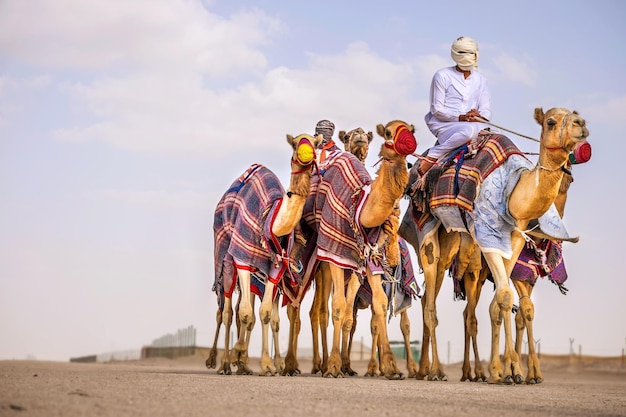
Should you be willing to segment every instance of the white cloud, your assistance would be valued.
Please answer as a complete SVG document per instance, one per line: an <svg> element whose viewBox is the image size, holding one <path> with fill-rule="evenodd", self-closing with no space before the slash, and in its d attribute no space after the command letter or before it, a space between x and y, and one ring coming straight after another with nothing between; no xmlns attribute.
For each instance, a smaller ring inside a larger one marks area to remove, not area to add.
<svg viewBox="0 0 626 417"><path fill-rule="evenodd" d="M530 56L522 56L521 59L502 53L494 57L490 65L496 68L498 72L492 76L505 81L511 81L523 84L529 87L534 87L537 83L539 75L537 71L533 67Z"/></svg>
<svg viewBox="0 0 626 417"><path fill-rule="evenodd" d="M60 0L53 2L38 0L26 2L13 0L0 3L0 54L43 68L78 69L118 69L158 67L162 70L183 65L195 71L215 75L223 75L244 69L261 68L266 65L266 59L256 47L267 42L271 34L281 29L278 21L257 10L234 15L229 19L211 13L198 1L168 0L135 0L131 2L112 2L104 0Z"/></svg>
<svg viewBox="0 0 626 417"><path fill-rule="evenodd" d="M390 62L371 52L366 44L351 44L344 53L332 56L309 55L309 63L303 70L280 67L270 69L257 81L244 81L230 89L213 90L207 87L199 73L186 72L187 62L179 62L181 77L173 77L156 69L138 72L124 76L96 80L90 83L69 83L63 88L73 99L89 108L99 121L90 125L64 127L54 132L59 139L73 141L97 140L111 143L122 148L149 152L198 154L214 158L250 149L275 149L286 133L297 134L312 131L315 122L321 118L332 118L338 126L362 127L371 130L379 123L413 114L417 99L411 96L417 71L411 64Z"/></svg>

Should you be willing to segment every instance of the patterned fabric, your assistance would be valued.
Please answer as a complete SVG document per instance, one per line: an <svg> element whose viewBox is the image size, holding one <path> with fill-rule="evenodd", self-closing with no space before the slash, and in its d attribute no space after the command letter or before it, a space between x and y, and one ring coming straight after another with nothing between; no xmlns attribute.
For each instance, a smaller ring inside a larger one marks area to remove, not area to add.
<svg viewBox="0 0 626 417"><path fill-rule="evenodd" d="M232 296L236 281L236 266L252 271L258 280L270 279L273 283L278 283L287 268L287 260L284 255L289 252L293 238L293 234L278 238L271 233L271 227L282 202L284 190L277 176L264 166L255 163L235 181L219 201L214 216L214 228L215 248L214 254L215 278L213 290L228 297Z"/></svg>
<svg viewBox="0 0 626 417"><path fill-rule="evenodd" d="M410 307L413 299L417 299L419 296L420 288L416 280L409 251L408 243L403 239L399 237L401 264L394 268L390 274L386 272L383 281L383 288L388 298L389 319ZM367 280L365 280L357 292L357 300L363 300L357 304L364 304L371 305L372 299L372 291Z"/></svg>
<svg viewBox="0 0 626 417"><path fill-rule="evenodd" d="M361 161L349 152L337 151L330 155L319 166L320 176L313 176L310 194L306 201L303 213L303 219L309 229L316 232L317 259L331 262L339 267L351 269L361 273L365 272L366 249L367 233L358 223L357 219L361 209L368 196L371 177Z"/></svg>
<svg viewBox="0 0 626 417"><path fill-rule="evenodd" d="M563 294L568 290L562 286L568 277L562 254L562 242L543 239L536 244L534 241L529 241L523 248L511 274L511 279L527 282L534 286L539 277L548 277L550 281L557 285Z"/></svg>
<svg viewBox="0 0 626 417"><path fill-rule="evenodd" d="M323 143L325 144L331 141L335 130L335 126L333 122L328 120L321 120L316 124L315 131L316 136L320 134L323 136Z"/></svg>
<svg viewBox="0 0 626 417"><path fill-rule="evenodd" d="M454 205L471 212L476 196L477 188L487 176L505 160L510 156L515 154L522 155L521 151L505 136L492 133L480 151L472 158L467 158L465 153L457 154L457 163L443 172L436 183L430 199L430 208L446 205Z"/></svg>

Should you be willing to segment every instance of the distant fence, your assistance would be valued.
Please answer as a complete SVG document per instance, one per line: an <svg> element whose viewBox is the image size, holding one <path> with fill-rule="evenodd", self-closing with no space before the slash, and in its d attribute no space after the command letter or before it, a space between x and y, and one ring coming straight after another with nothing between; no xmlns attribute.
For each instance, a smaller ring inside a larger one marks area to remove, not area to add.
<svg viewBox="0 0 626 417"><path fill-rule="evenodd" d="M180 329L174 334L167 334L159 338L152 341L151 347L190 347L196 345L196 330L194 326L191 325L186 328Z"/></svg>
<svg viewBox="0 0 626 417"><path fill-rule="evenodd" d="M141 359L159 357L163 357L173 359L178 357L194 355L196 351L196 330L194 326L189 326L183 329L179 329L175 334L167 334L159 338L154 340L150 346L144 346L141 350Z"/></svg>
<svg viewBox="0 0 626 417"><path fill-rule="evenodd" d="M151 345L145 346L140 349L108 352L96 355L90 355L79 357L70 358L70 362L87 363L104 363L114 361L124 361L158 357L175 358L183 356L193 355L199 350L196 346L196 328L191 325L185 328L177 330L175 334L167 334L152 341Z"/></svg>

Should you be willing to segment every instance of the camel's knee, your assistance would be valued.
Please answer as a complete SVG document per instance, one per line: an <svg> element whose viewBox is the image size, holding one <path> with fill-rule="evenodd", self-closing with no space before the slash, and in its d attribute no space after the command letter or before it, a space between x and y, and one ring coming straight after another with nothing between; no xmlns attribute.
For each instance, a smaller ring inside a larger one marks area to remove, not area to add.
<svg viewBox="0 0 626 417"><path fill-rule="evenodd" d="M503 288L496 292L495 298L496 296L496 301L498 305L502 311L511 311L513 306L513 291L509 288Z"/></svg>

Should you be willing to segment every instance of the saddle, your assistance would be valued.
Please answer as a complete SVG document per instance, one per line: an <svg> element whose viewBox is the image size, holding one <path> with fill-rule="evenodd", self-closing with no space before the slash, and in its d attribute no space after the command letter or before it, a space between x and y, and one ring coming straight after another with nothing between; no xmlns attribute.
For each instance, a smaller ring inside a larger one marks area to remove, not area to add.
<svg viewBox="0 0 626 417"><path fill-rule="evenodd" d="M451 206L457 206L462 210L471 212L478 187L487 176L510 156L514 154L522 155L522 153L509 138L501 134L491 132L483 129L476 139L458 148L446 157L440 160L422 176L417 175L415 165L411 170L411 174L414 181L410 183L407 194L413 202L418 228L427 221L433 208L446 205Z"/></svg>

